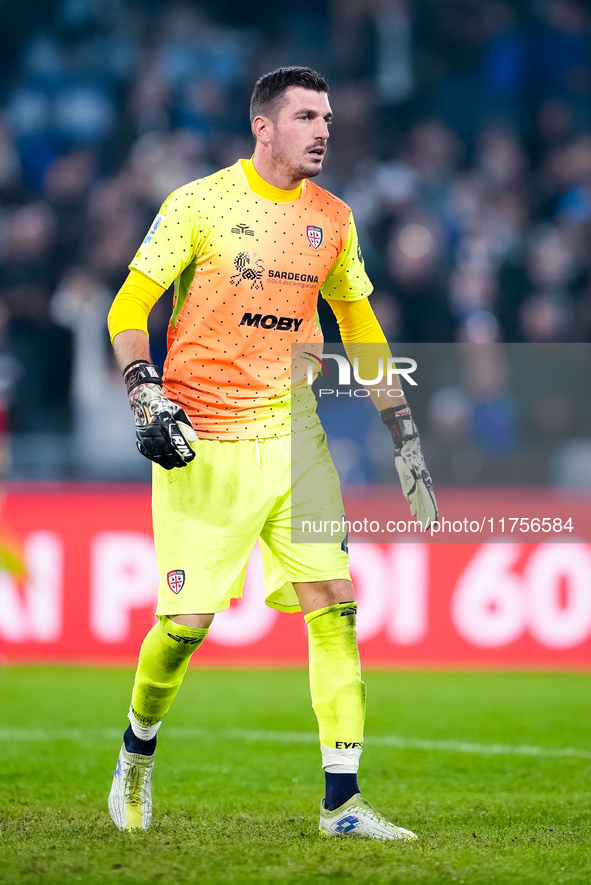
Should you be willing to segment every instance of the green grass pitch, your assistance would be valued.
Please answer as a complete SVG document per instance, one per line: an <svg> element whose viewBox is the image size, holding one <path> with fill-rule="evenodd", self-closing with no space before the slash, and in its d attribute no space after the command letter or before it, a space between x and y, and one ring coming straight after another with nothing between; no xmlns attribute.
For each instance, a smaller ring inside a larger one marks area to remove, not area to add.
<svg viewBox="0 0 591 885"><path fill-rule="evenodd" d="M377 808L421 837L417 844L378 843L318 837L317 812L323 781L305 670L191 670L161 731L154 776L154 819L149 833L119 833L108 818L106 799L121 739L133 675L130 669L10 667L0 670L0 883L102 883L204 883L263 885L327 883L469 883L476 884L591 883L591 673L535 673L365 672L368 689L367 743L362 760L361 781L365 795Z"/></svg>

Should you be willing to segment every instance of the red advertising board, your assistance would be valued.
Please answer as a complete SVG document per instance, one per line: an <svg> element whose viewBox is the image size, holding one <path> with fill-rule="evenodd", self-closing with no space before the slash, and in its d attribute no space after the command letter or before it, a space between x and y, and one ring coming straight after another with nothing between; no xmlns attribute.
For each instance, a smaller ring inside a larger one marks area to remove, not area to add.
<svg viewBox="0 0 591 885"><path fill-rule="evenodd" d="M530 521L525 532L502 535L502 540L470 543L395 535L401 540L386 543L393 535L375 534L375 539L350 540L350 565L359 604L358 629L362 659L367 666L417 666L585 668L591 666L591 545L585 540L550 540L537 529L533 542ZM150 492L145 486L65 486L9 488L1 519L21 543L28 574L22 581L0 572L0 661L134 662L142 639L153 622L158 577L151 535ZM218 616L197 657L201 665L305 664L307 654L305 628L301 616L281 614L265 606L260 562L256 550L249 565L243 598ZM556 501L542 494L511 490L493 494L479 490L480 511L499 515L499 500L503 501L503 513L554 513ZM348 512L361 519L363 513L379 513L385 496L366 491L347 500ZM438 498L442 512L454 512L454 493L439 489ZM588 519L589 503L576 499L571 506L579 521ZM404 502L395 505L396 518L407 518Z"/></svg>

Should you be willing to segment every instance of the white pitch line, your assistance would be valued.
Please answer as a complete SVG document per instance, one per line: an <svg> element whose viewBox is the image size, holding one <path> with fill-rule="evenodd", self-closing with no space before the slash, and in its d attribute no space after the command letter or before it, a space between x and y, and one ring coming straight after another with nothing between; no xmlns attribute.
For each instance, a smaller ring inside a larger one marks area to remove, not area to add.
<svg viewBox="0 0 591 885"><path fill-rule="evenodd" d="M406 738L396 735L374 735L367 738L366 745L391 747L399 749L487 755L509 755L548 758L568 758L591 759L591 750L568 747L564 748L554 748L526 745L486 744L447 740L442 741ZM224 739L257 743L304 744L318 744L318 735L313 732L303 732L243 729L239 728L212 729L188 728L170 726L162 735L172 739L195 739L217 741ZM0 729L0 742L39 742L70 741L82 743L120 739L123 731L119 728L71 728L54 730L30 729Z"/></svg>

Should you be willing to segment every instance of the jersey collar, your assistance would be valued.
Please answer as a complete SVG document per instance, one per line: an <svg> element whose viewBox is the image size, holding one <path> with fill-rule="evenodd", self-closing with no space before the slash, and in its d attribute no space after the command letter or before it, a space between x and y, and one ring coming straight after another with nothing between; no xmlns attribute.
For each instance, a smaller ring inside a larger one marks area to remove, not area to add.
<svg viewBox="0 0 591 885"><path fill-rule="evenodd" d="M297 188L290 190L286 190L278 188L270 184L261 177L255 168L251 158L247 160L241 159L240 163L247 179L248 184L251 190L258 196L273 202L291 202L297 200L301 194L305 183L301 182Z"/></svg>

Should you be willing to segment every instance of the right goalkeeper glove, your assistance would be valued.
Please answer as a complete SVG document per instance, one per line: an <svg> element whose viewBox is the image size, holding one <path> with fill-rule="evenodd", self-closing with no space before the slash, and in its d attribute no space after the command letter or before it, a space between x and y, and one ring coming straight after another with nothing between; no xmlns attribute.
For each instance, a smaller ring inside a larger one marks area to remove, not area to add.
<svg viewBox="0 0 591 885"><path fill-rule="evenodd" d="M123 375L135 421L137 447L140 453L167 470L177 467L183 467L196 456L188 441L196 441L197 436L184 410L170 401L163 393L161 377L157 367L144 360L136 360L125 368Z"/></svg>

